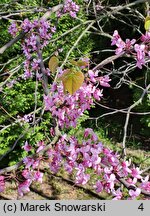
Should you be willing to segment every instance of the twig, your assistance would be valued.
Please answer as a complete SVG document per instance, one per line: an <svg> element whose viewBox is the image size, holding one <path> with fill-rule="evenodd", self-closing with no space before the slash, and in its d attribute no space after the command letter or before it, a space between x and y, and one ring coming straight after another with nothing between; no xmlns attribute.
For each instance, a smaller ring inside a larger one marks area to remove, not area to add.
<svg viewBox="0 0 150 216"><path fill-rule="evenodd" d="M144 2L150 1L150 0L139 0L135 1L131 3L121 6L113 7L111 7L112 11L110 12L113 14L121 10L134 6L141 3L146 3Z"/></svg>
<svg viewBox="0 0 150 216"><path fill-rule="evenodd" d="M44 64L42 54L40 41L40 37L38 35L37 38L37 51L38 57L40 61L39 66L40 64L40 69L42 73L43 81L43 86L44 92L47 96L49 92L48 85L48 78L46 74L46 70Z"/></svg>
<svg viewBox="0 0 150 216"><path fill-rule="evenodd" d="M128 107L129 108L117 109L110 107L106 106L95 101L96 104L106 109L112 110L117 112L124 113L126 114L128 109L130 108ZM149 115L150 113L150 112L130 112L130 114L137 115ZM102 116L104 115L96 117L94 118L93 116L93 119L100 118L104 117ZM108 115L112 113L111 112L109 113L108 114Z"/></svg>
<svg viewBox="0 0 150 216"><path fill-rule="evenodd" d="M35 90L34 94L35 102L34 110L33 117L33 124L35 127L35 118L37 106L37 96L38 84L37 71L36 73L36 77Z"/></svg>
<svg viewBox="0 0 150 216"><path fill-rule="evenodd" d="M150 171L150 166L141 171L143 173L148 171L149 169Z"/></svg>
<svg viewBox="0 0 150 216"><path fill-rule="evenodd" d="M124 127L124 134L122 143L124 156L126 156L126 151L125 147L127 135L127 131L128 125L130 114L131 109L132 109L138 105L140 103L141 103L145 95L150 87L150 83L146 88L146 90L145 88L140 98L135 103L130 106L127 112L126 119Z"/></svg>
<svg viewBox="0 0 150 216"><path fill-rule="evenodd" d="M24 133L20 135L11 148L4 154L0 157L0 161L5 157L12 151L13 151L17 144L20 139L23 138L23 137L27 132L29 129L27 129Z"/></svg>
<svg viewBox="0 0 150 216"><path fill-rule="evenodd" d="M101 69L99 68L104 68L102 67L112 62L118 58L122 56L122 54L117 54L119 55L114 55L107 58L101 62L96 66L92 69L94 72L97 70Z"/></svg>
<svg viewBox="0 0 150 216"><path fill-rule="evenodd" d="M4 127L0 130L0 133L10 127L15 125L16 124L21 122L23 120L21 119L15 119L17 120L12 123ZM36 111L37 112L43 109L43 107L39 107ZM34 112L33 110L32 112L28 113L28 115L31 114L35 113Z"/></svg>
<svg viewBox="0 0 150 216"><path fill-rule="evenodd" d="M0 54L3 54L5 51L7 49L13 45L15 43L24 37L26 33L24 31L20 31L22 32L16 37L7 43L2 47L0 49Z"/></svg>
<svg viewBox="0 0 150 216"><path fill-rule="evenodd" d="M82 33L78 38L74 44L68 52L66 56L64 61L63 62L61 66L61 68L64 66L68 59L70 55L73 50L77 45L82 38L88 30L88 29L92 28L91 27L95 22L96 21L91 21L91 23L89 25ZM57 72L55 77L54 82L56 82L58 76L58 72Z"/></svg>
<svg viewBox="0 0 150 216"><path fill-rule="evenodd" d="M89 23L91 23L91 21L89 20L84 22L80 24L79 24L76 26L75 26L62 34L56 38L54 39L52 39L48 42L52 43L50 42L54 42L63 37L71 32L72 32L83 25L85 25Z"/></svg>

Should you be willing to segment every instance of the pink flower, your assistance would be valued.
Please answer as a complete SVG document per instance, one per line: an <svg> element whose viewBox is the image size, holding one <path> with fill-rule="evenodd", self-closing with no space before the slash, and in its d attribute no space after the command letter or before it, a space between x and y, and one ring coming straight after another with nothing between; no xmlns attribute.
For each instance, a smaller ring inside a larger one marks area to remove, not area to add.
<svg viewBox="0 0 150 216"><path fill-rule="evenodd" d="M111 191L114 187L114 182L116 179L116 178L115 174L107 175L106 173L104 176L105 181L106 179L106 183L105 188L106 186L108 191L110 189Z"/></svg>
<svg viewBox="0 0 150 216"><path fill-rule="evenodd" d="M150 181L148 182L144 182L141 184L141 188L149 192L150 192Z"/></svg>
<svg viewBox="0 0 150 216"><path fill-rule="evenodd" d="M136 41L135 39L129 40L131 39L126 39L125 43L121 38L120 35L119 35L117 30L115 30L113 35L113 39L110 41L112 41L111 45L116 45L118 47L115 52L118 56L118 54L122 54L126 51L130 51L133 47L133 43L134 45Z"/></svg>
<svg viewBox="0 0 150 216"><path fill-rule="evenodd" d="M79 10L79 6L74 2L71 0L65 0L63 11L64 13L68 13L69 11L70 16L74 18L76 18L76 14ZM61 13L59 13L59 16L61 16Z"/></svg>
<svg viewBox="0 0 150 216"><path fill-rule="evenodd" d="M36 171L38 172L35 172L34 176L34 180L39 182L42 183L43 173L39 172L41 171Z"/></svg>
<svg viewBox="0 0 150 216"><path fill-rule="evenodd" d="M90 80L91 81L94 83L96 83L96 79L95 79L98 75L98 71L94 73L92 70L89 70L88 73Z"/></svg>
<svg viewBox="0 0 150 216"><path fill-rule="evenodd" d="M149 180L149 176L146 176L145 179L141 179L142 182L140 186L141 188L149 192L150 192L150 181L147 180Z"/></svg>
<svg viewBox="0 0 150 216"><path fill-rule="evenodd" d="M131 197L133 199L140 195L141 191L140 187L139 189L138 187L135 191L131 189L130 191L129 189L129 194Z"/></svg>
<svg viewBox="0 0 150 216"><path fill-rule="evenodd" d="M120 35L119 35L117 30L115 30L113 34L113 38L111 39L112 43L111 42L112 47L114 44L115 46L117 42L120 37Z"/></svg>
<svg viewBox="0 0 150 216"><path fill-rule="evenodd" d="M45 146L44 141L39 141L37 144L37 146L39 146L37 150L36 149L36 153L37 153L44 149Z"/></svg>
<svg viewBox="0 0 150 216"><path fill-rule="evenodd" d="M48 95L44 95L45 109L46 110L50 110L48 109L54 105L54 103L49 95L47 96Z"/></svg>
<svg viewBox="0 0 150 216"><path fill-rule="evenodd" d="M105 174L111 174L113 170L113 169L112 165L111 167L105 167L104 170Z"/></svg>
<svg viewBox="0 0 150 216"><path fill-rule="evenodd" d="M84 62L85 65L84 66L80 66L81 69L83 69L89 66L89 58L85 57L79 59Z"/></svg>
<svg viewBox="0 0 150 216"><path fill-rule="evenodd" d="M141 39L142 42L149 42L150 40L150 32L146 32L145 35L143 34L140 39Z"/></svg>
<svg viewBox="0 0 150 216"><path fill-rule="evenodd" d="M129 50L134 47L131 45L134 45L136 41L135 39L129 40L131 39L126 39L126 43L125 41L126 46L125 49L128 50Z"/></svg>
<svg viewBox="0 0 150 216"><path fill-rule="evenodd" d="M69 13L72 18L76 18L76 12L72 11L69 12Z"/></svg>
<svg viewBox="0 0 150 216"><path fill-rule="evenodd" d="M86 138L93 133L93 130L90 128L86 128L84 132L84 138Z"/></svg>
<svg viewBox="0 0 150 216"><path fill-rule="evenodd" d="M109 164L113 166L117 166L119 164L119 160L117 159L116 155L111 154L113 155L108 155L108 160Z"/></svg>
<svg viewBox="0 0 150 216"><path fill-rule="evenodd" d="M132 169L127 168L130 166L131 162L130 160L130 162L126 161L124 161L120 164L122 165L122 170L121 171L123 172L124 176L126 176L133 171L130 170Z"/></svg>
<svg viewBox="0 0 150 216"><path fill-rule="evenodd" d="M5 185L4 178L5 180L4 176L0 176L0 192L3 192L5 188Z"/></svg>
<svg viewBox="0 0 150 216"><path fill-rule="evenodd" d="M24 146L23 147L24 150L28 152L29 150L30 152L32 148L28 143L28 141L26 141Z"/></svg>
<svg viewBox="0 0 150 216"><path fill-rule="evenodd" d="M32 61L31 66L32 66L32 70L39 70L40 66L39 68L39 64L41 60L39 59L35 59L35 57Z"/></svg>
<svg viewBox="0 0 150 216"><path fill-rule="evenodd" d="M40 163L40 160L39 159L35 159L33 163L32 164L32 168L34 169L38 167Z"/></svg>
<svg viewBox="0 0 150 216"><path fill-rule="evenodd" d="M101 86L108 87L110 87L110 84L107 82L111 81L111 80L108 75L104 75L106 76L100 77L98 79L99 81Z"/></svg>
<svg viewBox="0 0 150 216"><path fill-rule="evenodd" d="M50 28L52 33L55 33L56 31L56 27L54 26Z"/></svg>
<svg viewBox="0 0 150 216"><path fill-rule="evenodd" d="M11 22L13 23L9 26L8 31L13 37L15 37L18 31L18 28L16 22Z"/></svg>
<svg viewBox="0 0 150 216"><path fill-rule="evenodd" d="M135 185L137 182L137 178L133 178L132 180L132 178L128 178L127 181L130 185Z"/></svg>
<svg viewBox="0 0 150 216"><path fill-rule="evenodd" d="M143 178L142 177L140 174L142 173L139 169L138 167L136 168L131 169L132 172L131 173L132 177L139 179Z"/></svg>
<svg viewBox="0 0 150 216"><path fill-rule="evenodd" d="M111 200L121 200L123 194L122 193L119 187L116 191L113 189L111 190L113 191L111 191L114 196L116 196Z"/></svg>
<svg viewBox="0 0 150 216"><path fill-rule="evenodd" d="M75 182L76 184L80 184L84 185L88 182L90 178L90 174L80 173L82 174L77 175L76 178Z"/></svg>
<svg viewBox="0 0 150 216"><path fill-rule="evenodd" d="M31 22L26 18L23 22L22 21L21 28L25 31L23 32L27 32L31 30L33 26Z"/></svg>
<svg viewBox="0 0 150 216"><path fill-rule="evenodd" d="M101 193L103 190L104 189L103 184L99 179L93 187L95 188L95 189L97 193Z"/></svg>
<svg viewBox="0 0 150 216"><path fill-rule="evenodd" d="M22 171L22 176L27 179L32 179L33 177L31 171L30 171L27 169L26 169Z"/></svg>
<svg viewBox="0 0 150 216"><path fill-rule="evenodd" d="M93 93L93 97L97 100L99 101L103 95L102 92L103 91L99 89L95 89Z"/></svg>
<svg viewBox="0 0 150 216"><path fill-rule="evenodd" d="M134 48L137 54L136 58L137 60L136 66L140 68L141 69L142 69L142 65L146 64L145 63L145 45L143 44L140 45L136 44L135 43Z"/></svg>
<svg viewBox="0 0 150 216"><path fill-rule="evenodd" d="M27 114L29 115L24 115L22 119L24 121L28 123L32 121L33 117L31 114ZM25 142L25 144L26 144L26 143Z"/></svg>
<svg viewBox="0 0 150 216"><path fill-rule="evenodd" d="M72 173L74 167L75 166L71 165L71 163L65 162L64 165L65 170L70 174Z"/></svg>
<svg viewBox="0 0 150 216"><path fill-rule="evenodd" d="M76 184L80 184L84 185L89 181L90 177L90 176L91 175L87 174L84 173L85 169L84 164L79 164L78 167L75 168L78 170L76 174L75 184L76 182Z"/></svg>
<svg viewBox="0 0 150 216"><path fill-rule="evenodd" d="M22 196L30 191L29 187L31 184L31 180L27 179L29 180L24 181L23 183L19 184L18 189L18 193L21 197Z"/></svg>
<svg viewBox="0 0 150 216"><path fill-rule="evenodd" d="M29 70L25 70L23 77L24 80L25 78L25 80L29 78L32 78L33 77L33 73Z"/></svg>
<svg viewBox="0 0 150 216"><path fill-rule="evenodd" d="M62 158L62 157L59 151L58 152L56 151L49 151L48 153L50 157L51 161L49 164L49 166L52 172L57 173L61 166Z"/></svg>
<svg viewBox="0 0 150 216"><path fill-rule="evenodd" d="M126 46L125 42L120 38L119 38L116 43L116 46L119 48L117 48L115 53L118 54L123 54L124 52L124 50Z"/></svg>
<svg viewBox="0 0 150 216"><path fill-rule="evenodd" d="M23 160L24 164L25 162L26 168L28 168L33 165L34 159L30 157L25 157Z"/></svg>

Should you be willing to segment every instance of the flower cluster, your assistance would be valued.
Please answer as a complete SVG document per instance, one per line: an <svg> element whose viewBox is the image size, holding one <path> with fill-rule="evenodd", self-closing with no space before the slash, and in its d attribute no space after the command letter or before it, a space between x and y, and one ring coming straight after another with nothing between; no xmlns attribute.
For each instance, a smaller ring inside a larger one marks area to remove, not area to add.
<svg viewBox="0 0 150 216"><path fill-rule="evenodd" d="M56 31L56 27L54 26L50 26L49 22L41 19L42 20L35 20L32 22L27 19L25 19L22 23L20 27L17 28L17 26L14 22L9 28L9 31L14 37L19 30L23 30L24 32L28 33L22 44L22 49L26 59L24 62L24 70L25 72L23 77L24 79L28 78L33 77L34 73L39 71L40 67L39 68L40 59L37 58L37 53L36 55L38 48L42 49L41 50L49 43L49 39L53 36L51 35ZM40 47L38 47L37 49L37 34L40 38ZM45 72L47 74L49 74L49 70L47 68ZM42 75L40 74L38 74L38 78L40 79Z"/></svg>
<svg viewBox="0 0 150 216"><path fill-rule="evenodd" d="M23 182L19 184L18 189L18 193L21 197L22 196L30 191L30 188L29 188L32 182L35 181L42 183L43 173L42 173L39 171L32 171L29 169L25 169L24 171L23 169L22 175L26 180Z"/></svg>
<svg viewBox="0 0 150 216"><path fill-rule="evenodd" d="M40 154L35 157L28 156L23 159L23 162L25 167L21 174L22 174L23 181L18 185L18 194L22 196L30 191L30 187L32 182L36 181L42 183L43 179L43 173L38 170L42 161L48 162L50 171L53 173L57 173L62 167L69 174L73 174L75 182L75 184L86 185L89 181L97 193L100 193L104 191L111 195L113 200L130 199L134 199L138 198L141 194L142 190L150 192L150 185L149 176L144 177L143 179L141 170L137 167L131 164L131 161L127 161L119 158L121 157L118 154L106 147L99 141L98 137L91 128L86 128L80 142L75 136L70 136L69 141L66 134L62 135L55 145L51 147L46 151L44 155ZM37 143L37 147L36 152L38 153L42 151L46 146L43 140ZM120 179L124 179L130 186L128 192L121 187L121 183ZM0 176L0 193L4 190L5 185L4 176ZM23 147L25 151L29 153L33 149L26 141Z"/></svg>
<svg viewBox="0 0 150 216"><path fill-rule="evenodd" d="M145 64L145 60L146 58L150 58L150 45L149 47L150 39L150 32L146 32L144 36L143 34L140 39L140 43L138 44L137 44L135 39L129 40L131 39L126 39L125 43L117 32L119 31L115 30L113 36L111 45L116 45L117 47L116 51L114 52L117 54L122 54L127 53L133 55L136 59L136 66L141 69L143 64Z"/></svg>
<svg viewBox="0 0 150 216"><path fill-rule="evenodd" d="M80 8L74 1L70 0L65 0L64 5L62 11L58 11L57 16L59 17L63 15L61 14L69 13L72 18L76 18L76 15Z"/></svg>
<svg viewBox="0 0 150 216"><path fill-rule="evenodd" d="M75 183L85 185L90 179L90 173L92 173L92 183L94 178L96 182L92 184L97 193L104 191L112 195L114 200L123 199L124 193L121 189L119 179L124 178L130 185L135 186L135 190L131 189L128 191L128 195L129 199L133 199L137 197L141 194L141 190L144 189L147 191L150 191L150 183L147 176L145 179L142 178L140 169L131 165L131 161L120 160L119 155L103 145L98 139L97 135L93 131L91 128L86 128L84 134L83 140L81 144L75 137L71 137L68 142L65 135L61 137L61 138L53 149L49 149L47 153L49 157L49 162L50 170L55 173L62 167L70 174L73 173L75 174Z"/></svg>
<svg viewBox="0 0 150 216"><path fill-rule="evenodd" d="M71 0L66 0L64 6L63 11L64 13L68 13L69 11L70 16L74 18L76 17L76 13L79 11L79 7L76 3Z"/></svg>
<svg viewBox="0 0 150 216"><path fill-rule="evenodd" d="M76 127L77 121L78 118L83 114L85 110L89 110L94 103L94 99L99 100L101 99L102 95L102 90L99 89L94 86L92 82L84 82L83 84L78 91L77 91L72 95L68 94L64 94L63 86L61 83L57 84L58 83L53 83L50 90L51 94L46 96L47 95L44 96L45 108L45 109L50 111L52 114L52 116L58 119L59 126L62 128L67 127L65 128L72 127Z"/></svg>
<svg viewBox="0 0 150 216"><path fill-rule="evenodd" d="M150 186L149 177L144 178L140 175L142 173L138 167L131 165L131 161L121 160L118 154L107 148L99 141L97 136L92 129L88 128L84 131L82 142L79 142L76 137L73 136L68 140L65 134L61 137L54 147L51 147L46 153L48 156L48 161L51 172L56 173L62 168L70 174L74 174L75 178L75 184L85 185L91 180L93 187L97 193L101 193L102 191L106 191L107 193L112 195L112 199L119 200L124 198L133 199L137 198L141 194L142 188L146 191L150 192ZM29 188L32 182L35 181L42 183L42 178L44 174L39 171L34 171L39 165L42 158L33 159L29 156L24 159L25 168L22 172L22 176L25 178L24 182L19 185L18 191L20 195L29 192ZM121 189L121 184L119 180L123 178L133 189L128 189L128 195L125 195L127 192ZM37 151L41 151L43 148L44 144L42 141L38 143L38 147ZM28 153L29 149L28 143L25 143L25 149ZM43 147L39 150L38 149L42 146ZM92 173L92 179L90 178Z"/></svg>
<svg viewBox="0 0 150 216"><path fill-rule="evenodd" d="M88 71L89 77L91 82L95 83L99 83L101 86L106 87L110 87L110 84L109 83L111 80L108 75L100 76L99 78L98 73L98 71L94 72L91 70Z"/></svg>
<svg viewBox="0 0 150 216"><path fill-rule="evenodd" d="M14 38L18 32L18 27L16 22L11 22L13 23L9 26L8 31Z"/></svg>
<svg viewBox="0 0 150 216"><path fill-rule="evenodd" d="M22 196L28 192L30 191L30 186L34 180L35 181L42 183L43 173L42 173L38 170L40 163L42 160L42 158L34 158L34 159L29 156L28 156L23 159L24 166L25 164L25 168L22 172L22 175L24 179L24 181L18 185L18 193L21 197ZM37 153L39 153L45 146L44 142L43 141L39 141L36 146L37 146L36 154ZM30 152L32 150L32 146L26 141L23 147L23 148L26 152Z"/></svg>

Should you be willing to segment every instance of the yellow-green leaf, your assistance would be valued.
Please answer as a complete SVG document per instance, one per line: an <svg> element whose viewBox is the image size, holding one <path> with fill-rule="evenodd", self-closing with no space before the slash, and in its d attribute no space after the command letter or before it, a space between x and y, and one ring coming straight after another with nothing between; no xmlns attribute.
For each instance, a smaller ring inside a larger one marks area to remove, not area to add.
<svg viewBox="0 0 150 216"><path fill-rule="evenodd" d="M145 23L144 27L146 31L150 31L150 16L147 16L145 19Z"/></svg>
<svg viewBox="0 0 150 216"><path fill-rule="evenodd" d="M85 66L84 67L88 66L88 63L86 61L79 60L78 59L77 64L79 67Z"/></svg>
<svg viewBox="0 0 150 216"><path fill-rule="evenodd" d="M84 76L82 72L80 71L76 71L72 69L67 69L62 75L60 79L61 79L63 83L64 91L66 91L66 90L72 95L80 88L84 80Z"/></svg>
<svg viewBox="0 0 150 216"><path fill-rule="evenodd" d="M56 56L52 56L49 61L48 66L49 64L49 68L52 73L56 72L57 66L58 68L59 60Z"/></svg>
<svg viewBox="0 0 150 216"><path fill-rule="evenodd" d="M78 64L77 65L77 61L73 60L70 60L70 62L72 65L77 66Z"/></svg>

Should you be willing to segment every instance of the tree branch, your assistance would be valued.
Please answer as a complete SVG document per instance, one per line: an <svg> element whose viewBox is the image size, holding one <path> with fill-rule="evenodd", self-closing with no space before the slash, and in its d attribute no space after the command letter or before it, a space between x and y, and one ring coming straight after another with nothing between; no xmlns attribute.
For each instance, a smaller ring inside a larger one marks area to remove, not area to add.
<svg viewBox="0 0 150 216"><path fill-rule="evenodd" d="M37 51L38 57L40 61L40 63L39 63L42 74L43 80L43 86L44 92L47 96L49 92L48 85L48 78L46 74L46 70L44 64L42 54L40 41L40 37L38 36L37 36Z"/></svg>
<svg viewBox="0 0 150 216"><path fill-rule="evenodd" d="M122 56L122 54L117 54L119 55L114 55L109 57L105 59L93 68L92 70L95 72L95 71L100 69L104 67L102 66L104 66L112 62L118 58Z"/></svg>
<svg viewBox="0 0 150 216"><path fill-rule="evenodd" d="M132 109L138 105L140 103L141 103L145 95L149 89L150 87L150 83L143 92L140 98L135 103L130 106L127 112L126 119L124 127L124 134L122 143L124 155L126 156L125 143L126 143L127 133L128 124L130 115L131 108Z"/></svg>
<svg viewBox="0 0 150 216"><path fill-rule="evenodd" d="M25 37L24 36L28 33L27 32L21 31L21 32L18 36L14 38L3 46L3 47L0 48L0 54L3 54L6 50L7 49L13 45L13 44L17 42L21 39ZM56 6L55 6L45 13L41 18L42 19L43 19L47 20L53 12L55 12L61 9L63 6L64 5L60 4Z"/></svg>

